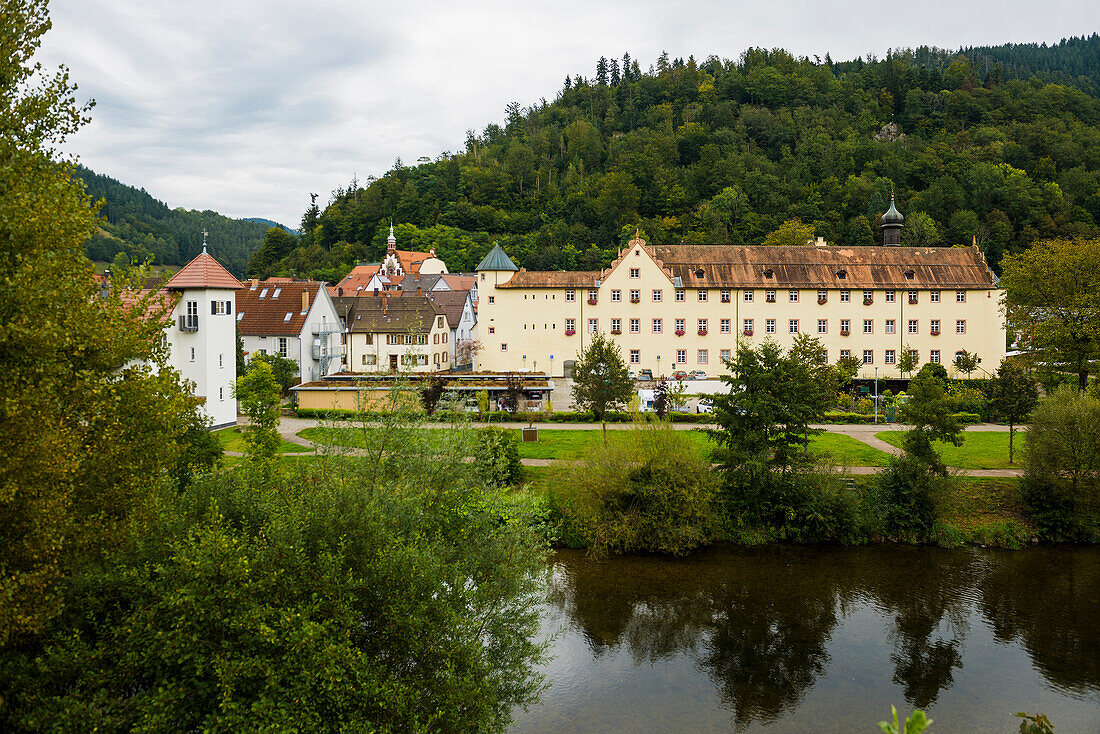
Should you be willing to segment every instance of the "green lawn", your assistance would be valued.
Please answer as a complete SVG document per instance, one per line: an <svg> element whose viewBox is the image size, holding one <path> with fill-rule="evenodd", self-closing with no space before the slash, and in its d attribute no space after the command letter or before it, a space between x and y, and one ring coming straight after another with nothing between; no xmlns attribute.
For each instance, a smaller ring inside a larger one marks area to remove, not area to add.
<svg viewBox="0 0 1100 734"><path fill-rule="evenodd" d="M601 430L576 430L539 428L539 442L519 442L520 458L570 460L582 458L586 453L599 445L602 440ZM888 460L888 455L849 436L840 434L824 433L813 438L811 448L814 452L828 455L833 463L845 466L884 466ZM313 441L353 447L362 447L363 435L361 428L315 427L299 431L298 436ZM709 436L701 430L690 430L684 432L702 457L707 457L713 447ZM619 431L628 429L609 429L609 437ZM429 430L448 430L444 429L424 429Z"/></svg>
<svg viewBox="0 0 1100 734"><path fill-rule="evenodd" d="M988 469L1021 468L1022 462L1023 435L1018 432L1014 440L1014 464L1008 463L1008 446L1009 436L1007 432L974 431L963 433L963 444L959 447L938 442L934 444L946 465L966 469ZM887 431L876 434L877 437L895 446L901 447L905 432L900 431Z"/></svg>
<svg viewBox="0 0 1100 734"><path fill-rule="evenodd" d="M224 450L242 453L246 450L242 434L238 432L237 428L230 427L215 432L214 434L221 443ZM278 450L280 454L306 452L312 451L308 447L282 440Z"/></svg>

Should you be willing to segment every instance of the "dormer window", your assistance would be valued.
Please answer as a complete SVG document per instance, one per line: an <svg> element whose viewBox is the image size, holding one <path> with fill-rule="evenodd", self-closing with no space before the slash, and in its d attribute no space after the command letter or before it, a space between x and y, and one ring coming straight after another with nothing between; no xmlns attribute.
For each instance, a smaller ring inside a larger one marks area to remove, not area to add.
<svg viewBox="0 0 1100 734"><path fill-rule="evenodd" d="M841 269L836 272L836 278L843 280L847 279L847 272L845 269Z"/></svg>
<svg viewBox="0 0 1100 734"><path fill-rule="evenodd" d="M913 280L915 276L915 274L913 270L906 270L904 274L906 279L909 280Z"/></svg>
<svg viewBox="0 0 1100 734"><path fill-rule="evenodd" d="M774 271L769 268L763 271L763 275L765 279L770 279L774 277Z"/></svg>
<svg viewBox="0 0 1100 734"><path fill-rule="evenodd" d="M695 270L695 274L696 278L702 279L705 278L705 271L701 268L699 268Z"/></svg>

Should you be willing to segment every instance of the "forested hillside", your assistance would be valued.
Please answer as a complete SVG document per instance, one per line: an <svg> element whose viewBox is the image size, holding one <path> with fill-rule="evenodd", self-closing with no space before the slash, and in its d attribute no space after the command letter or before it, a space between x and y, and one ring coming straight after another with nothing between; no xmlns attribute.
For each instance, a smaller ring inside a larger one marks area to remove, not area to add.
<svg viewBox="0 0 1100 734"><path fill-rule="evenodd" d="M630 56L599 60L593 78L568 77L553 102L508 106L505 123L468 133L464 149L412 168L398 163L383 176L336 191L324 210L312 206L303 218L297 248L269 247L252 264L256 273L295 272L334 279L355 259L380 257L391 218L402 248L435 248L453 270L471 269L496 239L520 265L531 269L588 268L602 266L639 226L649 241L758 243L787 220L797 218L834 244L865 245L879 240L877 221L894 191L906 221L907 244L980 243L992 262L1040 237L1097 234L1100 215L1100 101L1093 95L1100 72L1100 37L1094 35L1052 46L1016 45L968 49L974 57L927 48L889 54L885 59L844 61L798 59L781 50L750 49L735 61L660 58L646 73Z"/></svg>
<svg viewBox="0 0 1100 734"><path fill-rule="evenodd" d="M91 260L112 261L119 252L126 254L132 262L139 262L151 257L154 265L183 265L201 251L204 228L209 234L207 240L218 260L237 276L243 277L249 257L260 245L271 224L261 221L231 219L212 211L199 211L170 208L141 189L134 188L80 166L76 171L94 202L102 199L100 229L86 244L86 253Z"/></svg>

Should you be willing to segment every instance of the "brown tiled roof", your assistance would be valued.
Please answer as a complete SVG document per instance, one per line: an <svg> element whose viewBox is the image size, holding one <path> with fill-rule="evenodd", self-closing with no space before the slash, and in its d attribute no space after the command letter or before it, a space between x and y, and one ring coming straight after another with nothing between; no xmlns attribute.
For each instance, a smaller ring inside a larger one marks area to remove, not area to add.
<svg viewBox="0 0 1100 734"><path fill-rule="evenodd" d="M144 318L167 318L182 296L180 292L171 292L158 288L133 290L128 288L120 292L120 300L123 308L127 311L141 307L144 311Z"/></svg>
<svg viewBox="0 0 1100 734"><path fill-rule="evenodd" d="M237 323L241 334L253 336L296 336L300 334L311 308L324 284L317 281L296 280L288 278L272 278L265 281L251 282L236 293ZM303 292L308 295L307 309L302 311ZM276 289L280 293L275 297Z"/></svg>
<svg viewBox="0 0 1100 734"><path fill-rule="evenodd" d="M346 312L345 322L348 329L356 333L425 333L429 331L437 314L435 306L424 296L367 295L351 299L347 298L339 299L337 313L343 317Z"/></svg>
<svg viewBox="0 0 1100 734"><path fill-rule="evenodd" d="M425 252L395 250L395 253L405 273L419 276L420 267L425 260L435 257L431 253Z"/></svg>
<svg viewBox="0 0 1100 734"><path fill-rule="evenodd" d="M500 284L496 288L592 288L596 287L596 282L601 276L601 271L527 271L521 267L508 282Z"/></svg>
<svg viewBox="0 0 1100 734"><path fill-rule="evenodd" d="M467 291L476 286L477 279L476 276L455 274L444 274L440 275L453 291Z"/></svg>
<svg viewBox="0 0 1100 734"><path fill-rule="evenodd" d="M447 318L450 328L457 328L469 291L431 291L423 294L433 305L437 313L443 313ZM404 295L410 295L405 290Z"/></svg>
<svg viewBox="0 0 1100 734"><path fill-rule="evenodd" d="M974 246L957 248L872 246L856 247L696 245L664 245L650 248L654 256L675 277L680 277L684 287L730 287L877 288L894 288L899 289L951 287L994 288L993 276L980 252ZM769 270L773 277L765 277Z"/></svg>
<svg viewBox="0 0 1100 734"><path fill-rule="evenodd" d="M217 288L222 289L239 289L243 287L240 282L225 269L217 260L207 253L206 249L171 277L164 287L169 290L180 290L188 288L201 289Z"/></svg>
<svg viewBox="0 0 1100 734"><path fill-rule="evenodd" d="M378 272L381 263L367 263L354 266L346 276L335 284L328 287L330 295L335 297L339 295L348 296L354 296L359 288L365 288L370 281Z"/></svg>

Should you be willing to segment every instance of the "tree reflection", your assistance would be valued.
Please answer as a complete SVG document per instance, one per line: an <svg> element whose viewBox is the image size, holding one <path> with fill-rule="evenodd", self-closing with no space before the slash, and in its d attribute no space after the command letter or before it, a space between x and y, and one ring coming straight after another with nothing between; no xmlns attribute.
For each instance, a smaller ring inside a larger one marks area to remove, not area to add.
<svg viewBox="0 0 1100 734"><path fill-rule="evenodd" d="M1100 690L1100 581L1100 555L1076 549L1049 548L997 554L997 560L981 585L981 604L984 615L990 623L998 640L1005 642L1018 640L1029 653L1036 667L1049 682L1063 689L1080 693Z"/></svg>

